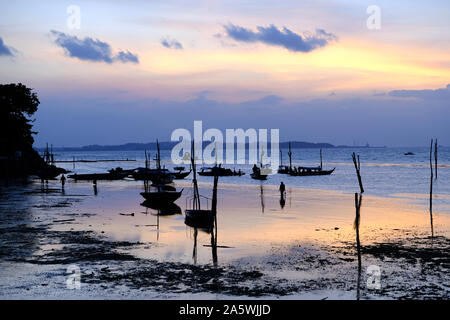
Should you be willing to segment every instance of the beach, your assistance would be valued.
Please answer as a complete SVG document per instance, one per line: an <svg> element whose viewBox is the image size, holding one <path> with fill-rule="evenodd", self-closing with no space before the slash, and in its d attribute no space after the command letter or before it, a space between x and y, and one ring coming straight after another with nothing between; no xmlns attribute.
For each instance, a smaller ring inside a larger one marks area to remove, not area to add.
<svg viewBox="0 0 450 320"><path fill-rule="evenodd" d="M359 273L354 227L355 213L354 193L287 185L286 201L281 204L278 186L269 183L245 184L230 183L226 178L219 179L216 231L211 232L187 226L183 215L193 188L188 178L173 185L183 190L183 196L175 202L179 208L170 214L142 206L142 182L129 179L111 182L99 182L94 195L92 182L67 182L63 193L58 179L43 186L37 179L26 185L16 185L3 189L0 208L1 222L0 294L2 299L118 299L228 299L255 298L298 299L405 299L448 298L450 294L448 271L450 264L450 223L447 195L437 194L439 204L433 211L433 234L432 238L427 193L397 193L389 196L363 195L361 210L360 233L362 267ZM81 275L81 289L67 289L68 266L79 268ZM212 178L199 182L200 195L212 197ZM376 266L380 272L379 288L372 288L369 282L371 266Z"/></svg>

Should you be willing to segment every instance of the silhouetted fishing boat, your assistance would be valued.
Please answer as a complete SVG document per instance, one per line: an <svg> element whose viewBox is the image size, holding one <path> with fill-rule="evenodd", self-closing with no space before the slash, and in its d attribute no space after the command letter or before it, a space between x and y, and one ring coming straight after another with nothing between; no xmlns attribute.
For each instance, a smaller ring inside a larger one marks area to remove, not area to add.
<svg viewBox="0 0 450 320"><path fill-rule="evenodd" d="M250 174L251 178L258 180L267 180L267 177L268 175L261 174L260 172L254 172Z"/></svg>
<svg viewBox="0 0 450 320"><path fill-rule="evenodd" d="M198 175L203 176L215 176L213 175L222 176L241 176L246 174L240 170L236 171L237 170L232 170L228 168L223 168L219 165L217 165L213 167L203 167L199 173L198 171Z"/></svg>
<svg viewBox="0 0 450 320"><path fill-rule="evenodd" d="M128 172L107 172L109 173L104 173L84 174L76 174L70 175L67 177L76 180L85 180L89 181L98 180L118 180L123 179L128 176Z"/></svg>
<svg viewBox="0 0 450 320"><path fill-rule="evenodd" d="M191 148L191 162L193 173L193 196L187 199L187 201L191 200L191 205L190 209L185 209L185 223L190 226L196 226L200 227L204 225L208 225L213 223L214 219L214 211L208 208L209 198L200 195L198 190L196 166L194 158L194 141ZM217 173L214 176L213 207L216 203L216 194L218 178ZM206 209L201 209L201 198L206 199L207 201ZM212 171L214 174L216 169L213 169ZM213 167L216 168L220 168L217 166ZM188 207L188 205L185 206Z"/></svg>
<svg viewBox="0 0 450 320"><path fill-rule="evenodd" d="M292 169L292 155L291 148L291 144L289 141L289 149L288 153L289 159L289 166L283 164L282 150L280 150L280 153L281 163L278 169L278 173L281 174L289 174Z"/></svg>
<svg viewBox="0 0 450 320"><path fill-rule="evenodd" d="M289 166L284 165L280 165L277 172L280 174L289 174L289 170L290 170Z"/></svg>
<svg viewBox="0 0 450 320"><path fill-rule="evenodd" d="M184 168L185 167L181 167L182 169L177 172L172 172L172 174L174 177L174 179L178 180L186 178L191 172L191 170L183 172ZM180 167L176 167L179 168L180 168ZM176 171L176 168L175 169Z"/></svg>
<svg viewBox="0 0 450 320"><path fill-rule="evenodd" d="M330 170L323 170L322 153L322 149L320 149L320 166L314 167L306 167L302 166L296 167L291 168L289 174L292 176L315 176L330 175L334 172L335 168L334 168Z"/></svg>
<svg viewBox="0 0 450 320"><path fill-rule="evenodd" d="M260 165L258 168L256 164L253 166L251 175L250 175L252 179L261 180L266 180L269 173L271 173L270 169L264 168L262 161L264 152L264 150L262 150L261 153L260 161Z"/></svg>
<svg viewBox="0 0 450 320"><path fill-rule="evenodd" d="M174 191L168 190L164 188L158 187L156 187L156 191L152 191L148 190L140 193L142 197L144 197L148 202L153 204L154 205L167 205L174 202L175 201L182 196L183 189L180 191Z"/></svg>
<svg viewBox="0 0 450 320"><path fill-rule="evenodd" d="M407 152L405 153L403 154L405 155L416 155L412 152Z"/></svg>
<svg viewBox="0 0 450 320"><path fill-rule="evenodd" d="M312 176L329 175L333 173L335 169L336 168L334 168L330 170L324 170L320 167L294 167L294 168L290 173L291 176Z"/></svg>
<svg viewBox="0 0 450 320"><path fill-rule="evenodd" d="M158 169L142 168L138 168L130 175L136 180L149 180L153 182L155 184L167 184L172 183L175 177L173 173L166 169Z"/></svg>
<svg viewBox="0 0 450 320"><path fill-rule="evenodd" d="M132 173L132 177L136 180L148 180L155 184L167 184L172 183L175 177L175 174L167 169L161 167L161 162L160 149L158 139L157 142L157 157L153 160L156 160L156 169L151 169L149 165L149 155L145 151L145 168L138 168Z"/></svg>

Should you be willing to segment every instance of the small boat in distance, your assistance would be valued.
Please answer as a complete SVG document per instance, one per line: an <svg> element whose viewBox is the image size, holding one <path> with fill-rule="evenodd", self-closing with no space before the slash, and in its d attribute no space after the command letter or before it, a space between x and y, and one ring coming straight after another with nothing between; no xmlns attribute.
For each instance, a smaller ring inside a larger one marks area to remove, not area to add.
<svg viewBox="0 0 450 320"><path fill-rule="evenodd" d="M320 167L294 167L294 168L290 173L291 176L312 176L329 175L333 173L335 169L336 168L334 168L330 170L324 170Z"/></svg>
<svg viewBox="0 0 450 320"><path fill-rule="evenodd" d="M406 155L408 156L409 155L416 155L412 152L407 152L403 154Z"/></svg>
<svg viewBox="0 0 450 320"><path fill-rule="evenodd" d="M157 142L157 157L153 160L156 160L156 169L150 169L150 163L149 156L145 150L145 168L138 168L134 171L132 175L135 180L149 180L153 182L151 183L158 184L168 184L172 183L175 178L175 174L167 169L161 167L161 162L160 149L158 139Z"/></svg>
<svg viewBox="0 0 450 320"><path fill-rule="evenodd" d="M255 163L254 166L253 166L251 175L250 175L252 179L261 180L267 180L267 176L271 173L270 169L264 168L263 164L262 163L262 159L264 154L264 150L261 151L260 166L258 167Z"/></svg>
<svg viewBox="0 0 450 320"><path fill-rule="evenodd" d="M292 170L292 160L291 155L292 157L291 146L291 142L289 142L289 149L288 153L289 159L289 166L283 164L282 150L280 150L280 153L281 163L278 169L278 173L281 174L289 174Z"/></svg>
<svg viewBox="0 0 450 320"><path fill-rule="evenodd" d="M295 167L291 170L289 174L292 176L315 176L330 175L334 172L335 168L334 168L330 170L323 170L322 155L322 149L320 149L320 166L314 167L305 167L301 166L299 167Z"/></svg>
<svg viewBox="0 0 450 320"><path fill-rule="evenodd" d="M212 176L216 175L221 176L241 176L246 174L239 169L238 171L229 169L227 168L222 168L220 163L219 165L215 165L214 167L203 167L199 173L198 171L198 175L203 176Z"/></svg>
<svg viewBox="0 0 450 320"><path fill-rule="evenodd" d="M123 170L122 168L118 167L119 168L109 170L108 173L104 173L84 174L76 174L70 175L67 177L78 181L79 180L93 181L96 180L120 180L125 178L129 175L129 171L127 170Z"/></svg>

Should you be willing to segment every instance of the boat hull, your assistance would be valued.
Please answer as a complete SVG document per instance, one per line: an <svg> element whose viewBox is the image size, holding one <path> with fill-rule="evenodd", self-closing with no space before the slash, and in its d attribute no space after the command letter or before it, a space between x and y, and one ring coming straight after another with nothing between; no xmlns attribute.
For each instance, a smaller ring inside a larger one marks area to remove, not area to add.
<svg viewBox="0 0 450 320"><path fill-rule="evenodd" d="M191 172L192 171L187 171L189 172L173 172L172 174L174 177L174 179L178 180L186 178Z"/></svg>
<svg viewBox="0 0 450 320"><path fill-rule="evenodd" d="M182 191L184 190L182 190L178 192L170 191L162 191L148 192L144 192L140 193L143 198L150 203L154 204L155 205L162 205L172 203L182 196Z"/></svg>
<svg viewBox="0 0 450 320"><path fill-rule="evenodd" d="M70 175L67 177L76 180L88 180L86 181L95 180L118 180L123 179L128 175L126 174L119 174L103 173L100 173L96 174L78 174Z"/></svg>
<svg viewBox="0 0 450 320"><path fill-rule="evenodd" d="M330 175L334 172L335 168L331 169L333 170L324 170L314 171L296 172L294 171L289 174L292 176L317 176Z"/></svg>
<svg viewBox="0 0 450 320"><path fill-rule="evenodd" d="M267 175L264 175L252 173L251 175L250 175L252 179L259 180L267 180Z"/></svg>

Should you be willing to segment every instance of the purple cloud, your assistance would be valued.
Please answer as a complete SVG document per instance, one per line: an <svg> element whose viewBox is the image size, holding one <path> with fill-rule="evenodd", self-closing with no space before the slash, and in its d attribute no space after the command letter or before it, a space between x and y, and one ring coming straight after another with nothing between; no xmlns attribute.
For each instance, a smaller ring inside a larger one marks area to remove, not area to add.
<svg viewBox="0 0 450 320"><path fill-rule="evenodd" d="M113 55L111 46L107 43L100 40L87 37L83 39L60 32L52 30L51 34L56 37L54 41L57 45L63 48L68 56L82 60L97 62L105 62L109 64L117 61L125 63L128 62L139 63L138 56L128 51L121 51L115 56Z"/></svg>
<svg viewBox="0 0 450 320"><path fill-rule="evenodd" d="M261 42L269 45L280 46L294 52L309 52L327 45L332 41L336 40L337 38L334 34L329 33L322 29L317 29L314 34L310 34L306 33L302 35L294 32L285 27L278 29L274 24L267 27L258 26L256 32L252 30L231 24L228 25L224 26L226 35L236 41L249 43L256 42Z"/></svg>

